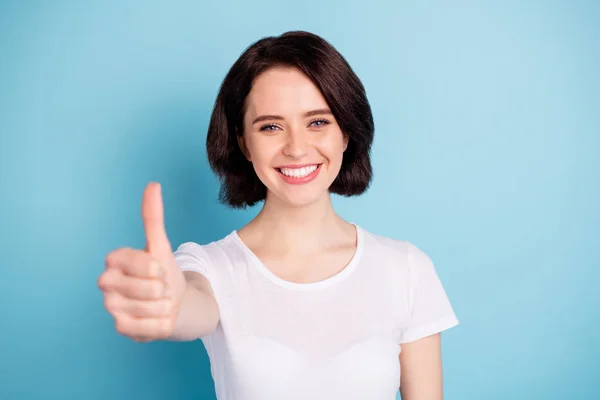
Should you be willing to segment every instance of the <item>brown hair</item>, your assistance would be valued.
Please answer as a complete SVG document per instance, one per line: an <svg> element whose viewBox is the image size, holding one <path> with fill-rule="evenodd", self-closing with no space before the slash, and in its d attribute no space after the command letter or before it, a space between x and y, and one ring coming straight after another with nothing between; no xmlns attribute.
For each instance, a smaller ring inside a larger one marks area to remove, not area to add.
<svg viewBox="0 0 600 400"><path fill-rule="evenodd" d="M348 141L348 147L344 153L340 172L330 187L329 192L345 196L354 196L364 193L370 185L372 174L370 151L374 134L374 124L371 110L363 85L343 56L329 43L317 35L302 31L293 31L277 36L260 39L247 48L229 70L220 87L209 124L206 144L208 158L211 168L221 180L220 201L234 208L252 206L266 197L266 188L257 176L251 164L240 149L236 135L243 135L243 124L246 99L256 78L268 69L275 67L297 68L309 77L321 92Z"/></svg>

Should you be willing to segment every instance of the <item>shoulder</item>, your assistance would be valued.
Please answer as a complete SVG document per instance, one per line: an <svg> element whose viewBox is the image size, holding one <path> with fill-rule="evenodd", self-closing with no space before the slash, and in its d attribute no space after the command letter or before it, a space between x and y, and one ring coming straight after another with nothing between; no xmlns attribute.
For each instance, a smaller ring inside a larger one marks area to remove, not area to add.
<svg viewBox="0 0 600 400"><path fill-rule="evenodd" d="M193 241L187 241L180 244L174 252L174 256L177 263L183 270L195 270L199 272L208 272L215 265L225 265L228 260L235 256L237 247L234 238L234 234L232 233L222 238L203 244Z"/></svg>
<svg viewBox="0 0 600 400"><path fill-rule="evenodd" d="M235 232L231 232L231 233L219 239L204 243L200 243L195 241L186 241L179 244L175 250L175 254L190 254L201 258L214 255L220 252L230 250L230 248L235 247Z"/></svg>
<svg viewBox="0 0 600 400"><path fill-rule="evenodd" d="M399 279L414 282L415 277L424 273L431 271L435 272L435 266L430 256L413 242L409 240L390 237L370 232L362 229L363 238L364 256L371 265L377 265L379 271L383 267L391 273L400 275Z"/></svg>
<svg viewBox="0 0 600 400"><path fill-rule="evenodd" d="M409 264L419 264L431 262L430 257L420 248L412 242L406 239L400 239L373 233L362 228L360 228L363 236L364 246L367 251L374 254L384 254L387 256L392 256L393 259L401 259Z"/></svg>

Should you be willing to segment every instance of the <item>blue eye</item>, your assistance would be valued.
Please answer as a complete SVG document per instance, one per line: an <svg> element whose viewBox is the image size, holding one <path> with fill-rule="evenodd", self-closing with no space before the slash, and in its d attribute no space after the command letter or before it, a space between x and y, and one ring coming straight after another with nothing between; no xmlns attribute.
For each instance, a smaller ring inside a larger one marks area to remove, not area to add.
<svg viewBox="0 0 600 400"><path fill-rule="evenodd" d="M328 120L324 119L318 119L311 122L311 124L312 126L321 127L329 124L330 123Z"/></svg>
<svg viewBox="0 0 600 400"><path fill-rule="evenodd" d="M273 124L268 124L263 126L259 129L262 131L274 131L275 129L279 129L279 127Z"/></svg>

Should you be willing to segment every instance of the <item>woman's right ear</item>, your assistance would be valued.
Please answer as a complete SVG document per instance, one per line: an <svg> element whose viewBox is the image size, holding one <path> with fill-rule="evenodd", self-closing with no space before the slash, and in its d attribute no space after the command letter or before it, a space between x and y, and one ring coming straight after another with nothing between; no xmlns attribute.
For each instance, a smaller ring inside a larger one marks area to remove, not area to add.
<svg viewBox="0 0 600 400"><path fill-rule="evenodd" d="M238 143L239 146L246 159L251 162L250 154L249 153L246 144L245 138L244 134L240 135L237 129L236 130L236 136Z"/></svg>

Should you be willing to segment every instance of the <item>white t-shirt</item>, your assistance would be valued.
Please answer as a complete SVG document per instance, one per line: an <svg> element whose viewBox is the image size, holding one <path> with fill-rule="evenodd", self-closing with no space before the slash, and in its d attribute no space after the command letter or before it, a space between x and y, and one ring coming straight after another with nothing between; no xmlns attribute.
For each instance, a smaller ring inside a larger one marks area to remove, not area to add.
<svg viewBox="0 0 600 400"><path fill-rule="evenodd" d="M411 243L379 236L357 227L357 249L351 261L342 271L330 278L314 283L295 283L281 279L268 270L234 231L221 240L204 245L189 242L181 244L174 254L181 270L199 272L209 280L220 310L220 321L215 331L202 339L209 356L218 400L301 400L326 399L395 400L400 383L399 356L401 345L455 326L458 322L430 258Z"/></svg>

